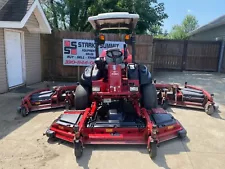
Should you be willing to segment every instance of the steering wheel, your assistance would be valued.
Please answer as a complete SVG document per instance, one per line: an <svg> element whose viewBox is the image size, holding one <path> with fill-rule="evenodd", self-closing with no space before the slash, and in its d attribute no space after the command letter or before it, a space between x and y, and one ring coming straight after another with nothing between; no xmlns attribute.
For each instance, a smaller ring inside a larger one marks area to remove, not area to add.
<svg viewBox="0 0 225 169"><path fill-rule="evenodd" d="M118 49L109 49L106 53L107 57L113 60L113 61L115 64L117 59L122 57L123 53Z"/></svg>

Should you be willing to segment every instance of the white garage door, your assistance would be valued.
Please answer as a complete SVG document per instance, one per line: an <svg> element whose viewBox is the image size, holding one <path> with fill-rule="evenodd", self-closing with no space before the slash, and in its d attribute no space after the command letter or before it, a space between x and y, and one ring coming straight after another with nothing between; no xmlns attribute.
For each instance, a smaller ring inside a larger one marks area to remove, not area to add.
<svg viewBox="0 0 225 169"><path fill-rule="evenodd" d="M8 83L9 87L20 85L23 83L23 79L22 62L22 54L21 37L21 33L12 31L5 31L5 39L6 55L6 59L7 75Z"/></svg>

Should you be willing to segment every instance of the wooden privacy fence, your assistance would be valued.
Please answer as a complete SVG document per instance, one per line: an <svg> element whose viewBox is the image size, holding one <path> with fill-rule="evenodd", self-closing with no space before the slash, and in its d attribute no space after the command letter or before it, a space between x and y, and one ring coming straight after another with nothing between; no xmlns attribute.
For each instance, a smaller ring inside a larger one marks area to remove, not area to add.
<svg viewBox="0 0 225 169"><path fill-rule="evenodd" d="M186 70L209 71L217 71L218 67L218 63L220 51L221 42L207 41L198 41L176 40L166 40L154 39L153 43L154 45L154 50L153 48L154 54L154 68L157 69L163 69Z"/></svg>
<svg viewBox="0 0 225 169"><path fill-rule="evenodd" d="M73 66L69 66L63 65L63 39L79 39L94 40L94 34L89 32L80 32L60 31L56 31L49 35L41 35L42 67L42 76L44 80L70 80L75 81L73 80L78 80L85 67ZM148 35L136 35L136 62L145 64L152 73L153 71L152 47L153 41L152 36ZM124 35L118 34L105 34L106 40L113 41L124 41ZM131 47L129 47L129 51L132 52Z"/></svg>
<svg viewBox="0 0 225 169"><path fill-rule="evenodd" d="M225 45L224 47L223 58L222 58L221 71L223 73L225 73Z"/></svg>

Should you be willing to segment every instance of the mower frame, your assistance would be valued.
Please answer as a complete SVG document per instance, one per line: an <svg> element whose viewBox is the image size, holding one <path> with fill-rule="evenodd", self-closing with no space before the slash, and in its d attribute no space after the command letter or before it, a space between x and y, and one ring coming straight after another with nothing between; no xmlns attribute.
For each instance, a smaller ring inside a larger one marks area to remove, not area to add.
<svg viewBox="0 0 225 169"><path fill-rule="evenodd" d="M183 88L182 88L177 84L164 84L156 83L156 80L154 80L154 84L159 93L158 97L159 101L159 104L165 109L167 109L169 105L173 106L198 109L204 110L208 115L214 114L213 113L220 107L215 103L214 98L214 94L211 94L207 91L206 90L196 86L186 84L188 83L186 81ZM183 95L181 91L182 89L187 90L191 92L193 91L194 92L200 93L205 96L203 102L200 102L200 103L194 100L195 98L191 96L189 96L189 101L185 101L183 97ZM168 91L172 92L173 94L169 96Z"/></svg>
<svg viewBox="0 0 225 169"><path fill-rule="evenodd" d="M119 65L110 63L108 66L108 81L100 80L93 80L92 82L91 105L82 110L72 110L66 111L56 119L52 123L45 133L50 138L56 138L68 141L74 144L74 153L77 158L81 157L83 152L83 148L85 144L142 144L146 145L151 158L154 158L157 154L157 145L162 142L179 137L184 138L187 132L179 122L170 114L161 108L156 108L148 110L142 107L139 102L140 96L140 91L131 91L129 84L139 88L141 82L123 77L122 69ZM135 29L139 16L136 14L130 14L126 12L115 12L111 13L106 13L95 16L89 17L88 20L96 31L95 43L96 53L96 58L99 57L98 45L103 43L99 41L99 31L110 29L128 29L132 31L130 41L128 42L132 47L132 63L135 67L135 57L136 53L135 46ZM135 116L143 121L143 123L134 121L131 121L132 125L126 123L126 125L122 122L109 122L107 127L104 127L105 123L97 128L96 123L92 124L87 120L92 120L97 116L99 105L109 104L108 99L124 100L132 105L135 112ZM153 88L152 80L148 81L150 79L149 74L145 74L146 80L144 84L150 83ZM154 116L162 117L163 122L159 123ZM122 85L123 81L127 81L123 89ZM99 90L94 90L93 87Z"/></svg>

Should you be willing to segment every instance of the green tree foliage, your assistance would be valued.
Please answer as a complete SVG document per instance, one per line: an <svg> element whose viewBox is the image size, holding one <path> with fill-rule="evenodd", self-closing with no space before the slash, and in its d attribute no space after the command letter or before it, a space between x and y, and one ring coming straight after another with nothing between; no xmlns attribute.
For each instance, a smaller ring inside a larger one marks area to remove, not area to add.
<svg viewBox="0 0 225 169"><path fill-rule="evenodd" d="M96 15L100 13L111 12L124 12L137 13L141 16L137 26L137 33L141 34L149 32L155 34L159 29L157 31L156 27L160 27L163 23L163 20L168 17L164 10L164 3L158 3L157 0L42 0L42 4L45 11L47 17L53 29L60 29L64 30L67 29L77 31L91 31L91 25L87 21L88 17L91 16Z"/></svg>
<svg viewBox="0 0 225 169"><path fill-rule="evenodd" d="M174 25L169 35L171 39L188 39L188 35L189 33L197 28L198 28L198 22L195 16L191 15L187 15L182 22L181 25Z"/></svg>
<svg viewBox="0 0 225 169"><path fill-rule="evenodd" d="M174 25L169 33L166 30L164 33L160 27L158 29L161 30L156 33L158 34L154 34L154 38L163 39L188 39L188 34L192 31L198 28L198 21L195 16L191 15L189 15L185 16L185 17L180 25Z"/></svg>

